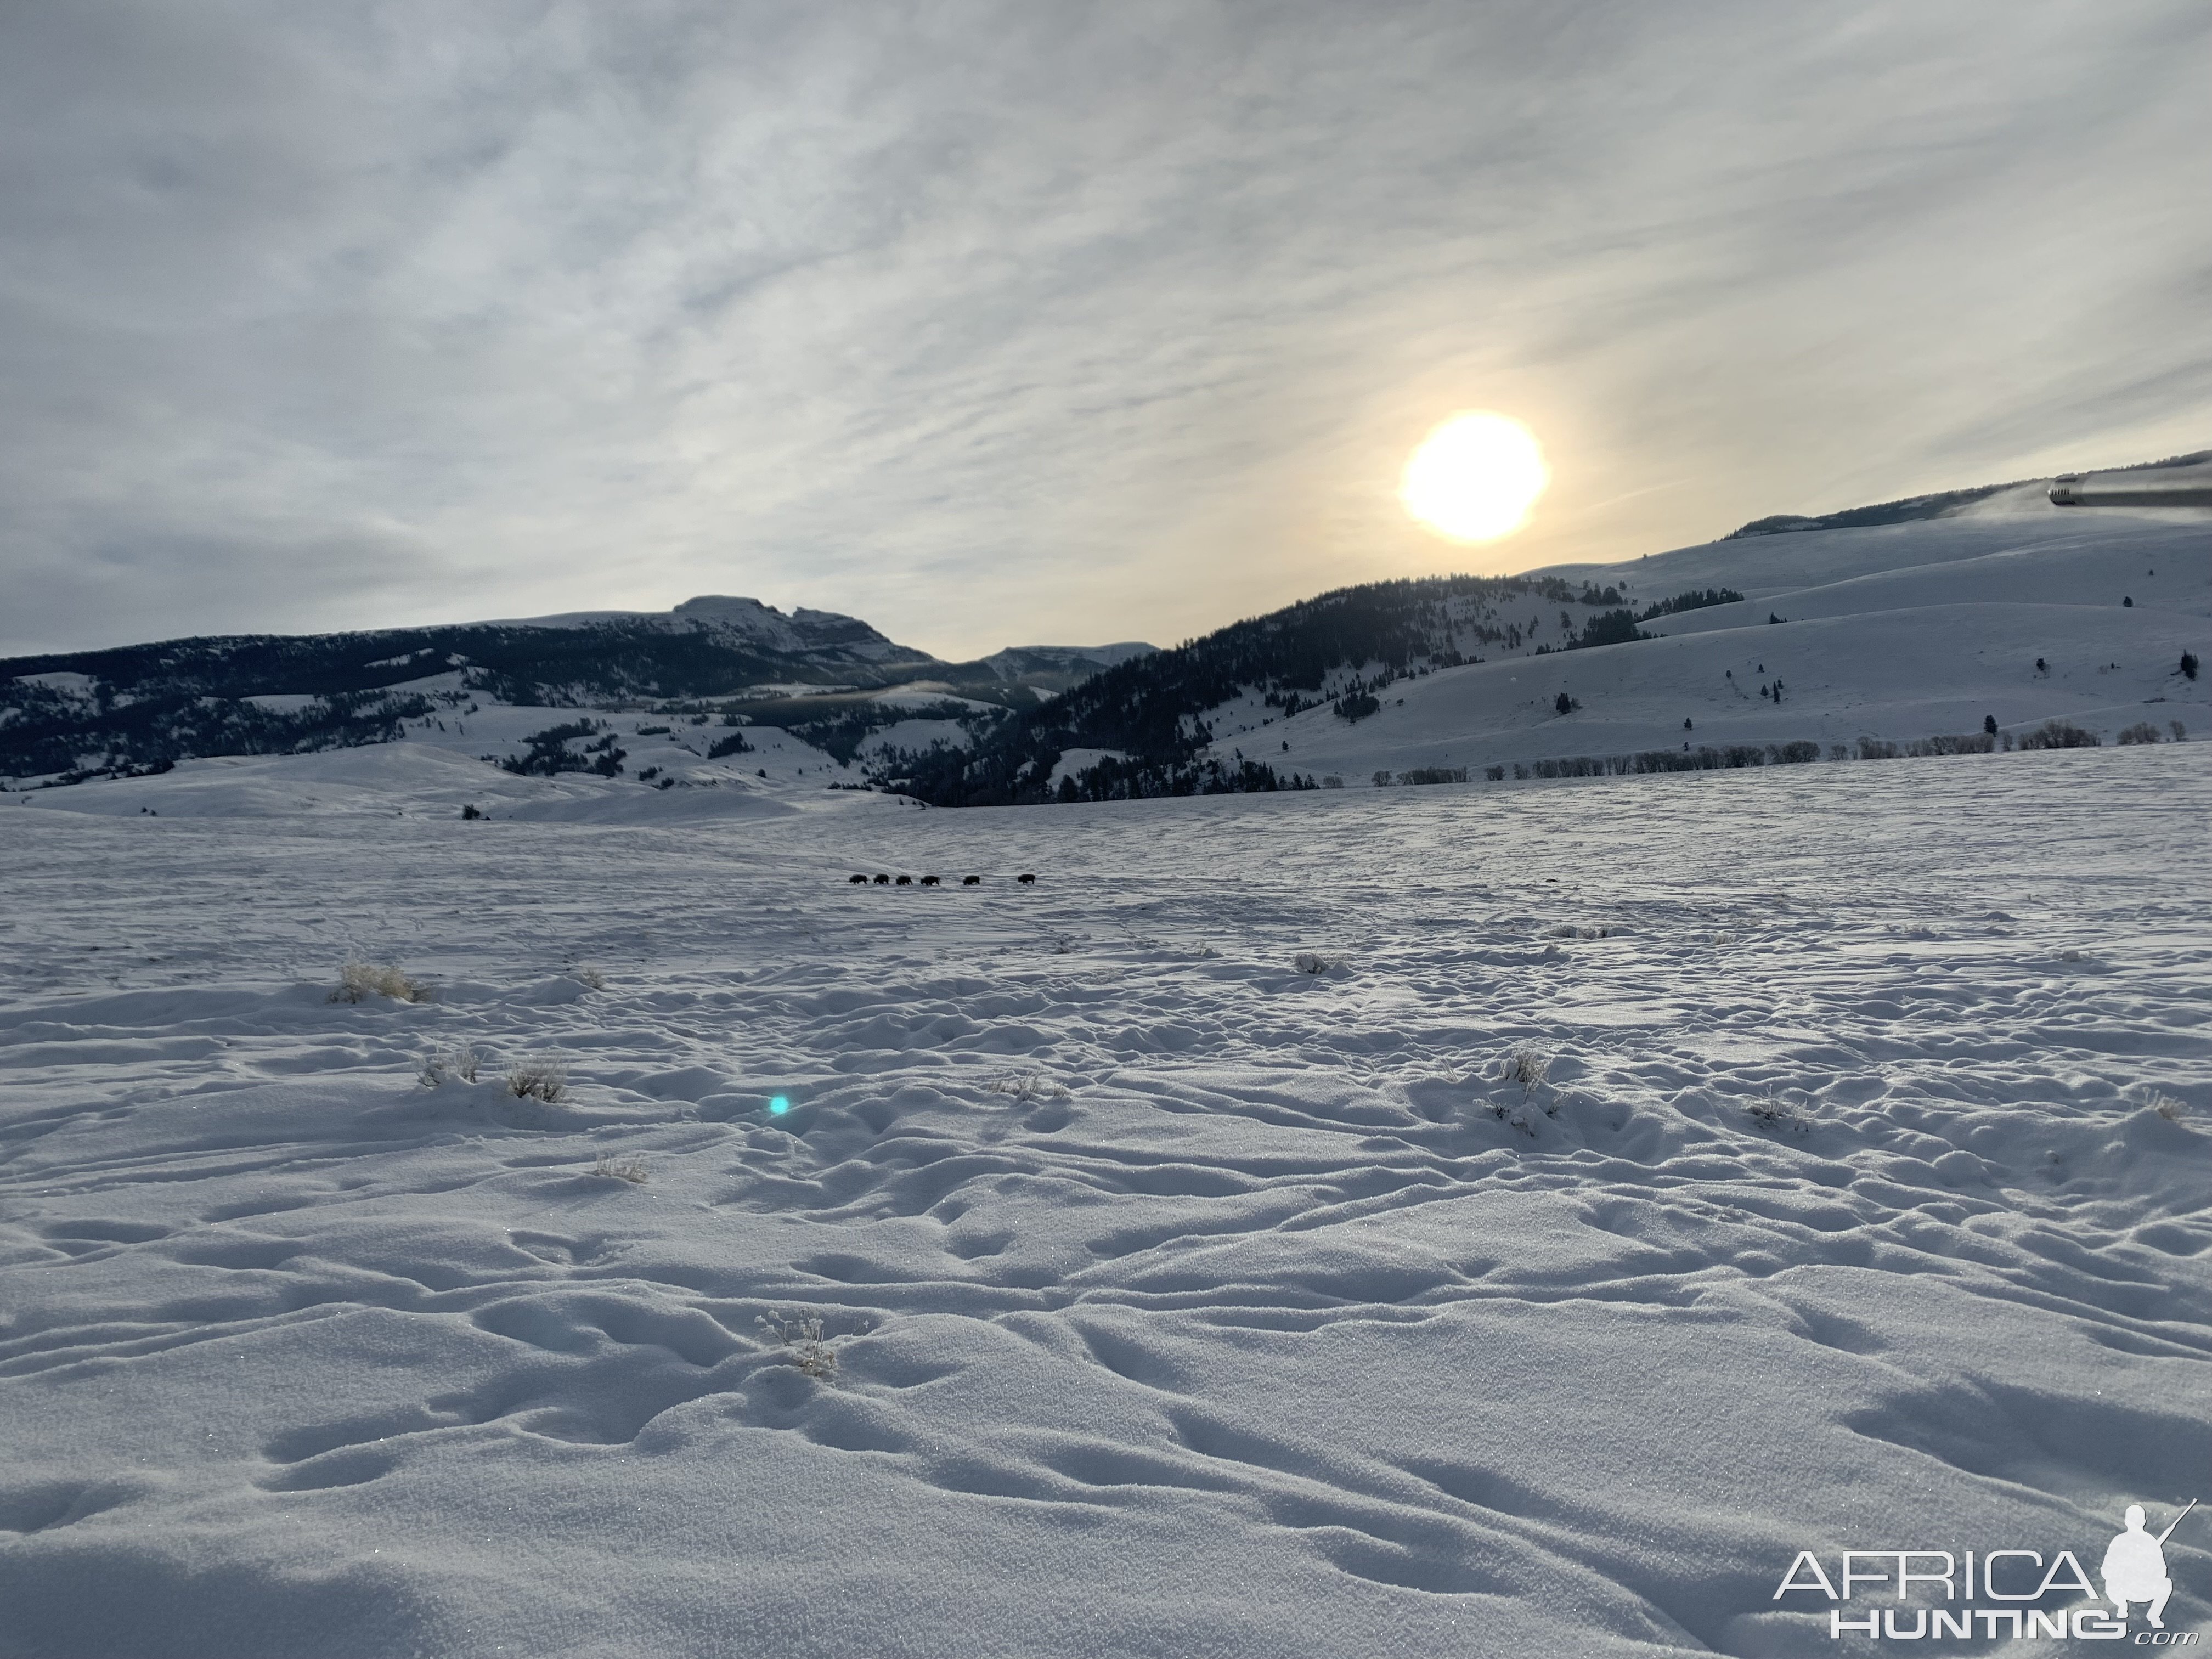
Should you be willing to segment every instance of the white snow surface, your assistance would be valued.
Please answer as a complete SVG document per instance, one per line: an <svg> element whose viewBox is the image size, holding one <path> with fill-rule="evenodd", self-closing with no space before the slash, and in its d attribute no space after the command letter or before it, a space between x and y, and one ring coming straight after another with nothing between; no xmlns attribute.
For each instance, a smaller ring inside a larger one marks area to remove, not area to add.
<svg viewBox="0 0 2212 1659"><path fill-rule="evenodd" d="M159 817L0 803L0 1656L1517 1656L1833 1653L1824 1599L1772 1595L1797 1550L2070 1548L2093 1565L2130 1501L2162 1523L2212 1469L2211 744L2191 744L1701 775L951 812L872 809L617 825L457 818L481 763L415 744L46 793L165 801ZM2193 1516L2166 1546L2178 1630L2212 1607L2212 1538ZM430 1000L331 1001L347 960L401 967ZM836 1372L811 1378L760 1317L822 1320ZM508 1066L549 1054L568 1068L556 1103L507 1093ZM466 1042L487 1058L477 1081L417 1082L418 1056ZM227 777L233 813L189 818L179 802ZM874 872L943 875L941 888L850 886Z"/></svg>

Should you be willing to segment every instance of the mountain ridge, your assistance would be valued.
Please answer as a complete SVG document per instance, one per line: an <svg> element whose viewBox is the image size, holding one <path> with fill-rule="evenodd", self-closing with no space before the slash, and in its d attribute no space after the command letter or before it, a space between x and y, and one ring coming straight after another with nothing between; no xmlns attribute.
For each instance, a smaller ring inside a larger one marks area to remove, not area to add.
<svg viewBox="0 0 2212 1659"><path fill-rule="evenodd" d="M771 728L789 783L831 767L935 805L998 805L1303 787L1365 776L1428 781L1550 758L1677 750L1714 738L1744 752L1834 752L1860 739L1907 742L2062 718L2110 732L2144 725L2136 703L2191 700L2212 589L2202 516L2186 510L2056 508L2032 481L1934 493L1817 517L1758 520L1713 542L1612 563L1553 566L1514 575L1410 578L1337 589L1175 646L1017 647L957 664L900 645L862 619L802 608L787 614L750 598L702 594L665 612L606 612L318 635L222 635L0 661L0 777L70 781L212 755L272 754L418 737L495 702L507 711L490 726L529 751L480 757L526 765L539 753L610 778L626 775L604 726L528 720L526 709L649 710L739 729ZM677 741L645 767L657 783L742 781L692 766L711 757ZM1988 659L1986 672L1956 672L1962 656ZM2191 454L2119 471L2192 465ZM710 744L725 755L757 748L726 738Z"/></svg>
<svg viewBox="0 0 2212 1659"><path fill-rule="evenodd" d="M868 694L925 681L965 702L1012 709L1036 703L1152 647L1128 641L1103 647L1018 646L969 663L951 662L894 641L862 619L804 607L788 615L750 598L705 594L664 612L580 612L561 617L299 635L227 634L0 659L0 775L19 778L136 769L206 755L271 753L394 739L404 726L479 696L527 707L571 708L658 704L712 698L781 699L799 690Z"/></svg>

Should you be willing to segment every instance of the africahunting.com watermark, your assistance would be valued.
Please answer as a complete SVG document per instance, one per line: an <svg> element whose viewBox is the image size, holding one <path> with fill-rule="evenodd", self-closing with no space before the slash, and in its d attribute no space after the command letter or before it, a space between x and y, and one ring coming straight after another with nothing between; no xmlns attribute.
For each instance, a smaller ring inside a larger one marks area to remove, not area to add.
<svg viewBox="0 0 2212 1659"><path fill-rule="evenodd" d="M2165 1542L2197 1503L2193 1498L2160 1533L2150 1533L2142 1505L2127 1506L2121 1529L2106 1547L2094 1583L2073 1550L2062 1548L2052 1557L2028 1548L1952 1551L1893 1548L1843 1551L1832 1574L1814 1550L1799 1551L1772 1596L1786 1607L1806 1607L1797 1597L1825 1598L1829 1637L1862 1636L1903 1641L1937 1638L1985 1640L2060 1639L2121 1641L2148 1647L2188 1647L2198 1644L2198 1632L2168 1629L2163 1618L2174 1586L2163 1554ZM2051 1597L2086 1596L2090 1604L2050 1607ZM2130 1612L2141 1609L2140 1626Z"/></svg>

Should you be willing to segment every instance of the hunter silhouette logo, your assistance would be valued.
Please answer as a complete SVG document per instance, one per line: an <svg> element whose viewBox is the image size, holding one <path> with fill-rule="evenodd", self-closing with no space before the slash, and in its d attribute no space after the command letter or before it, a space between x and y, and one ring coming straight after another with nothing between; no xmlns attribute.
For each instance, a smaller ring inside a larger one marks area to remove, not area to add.
<svg viewBox="0 0 2212 1659"><path fill-rule="evenodd" d="M2063 1548L2047 1560L2041 1551L2017 1548L1954 1552L1926 1549L1846 1550L1841 1553L1839 1571L1832 1578L1814 1551L1800 1551L1771 1598L1778 1602L1794 1594L1815 1594L1833 1603L1884 1600L1904 1605L1916 1586L1946 1605L1871 1607L1849 1616L1838 1607L1827 1613L1831 1638L1852 1634L1896 1639L2069 1638L2087 1640L2128 1640L2130 1607L2141 1604L2148 1627L2133 1635L2132 1646L2194 1646L2197 1632L2166 1631L2163 1616L2173 1589L2163 1545L2197 1504L2193 1498L2161 1532L2148 1533L2142 1504L2126 1506L2123 1530L2112 1538L2100 1563L2102 1597L2074 1551ZM2027 1607L2070 1592L2085 1599L2073 1607Z"/></svg>
<svg viewBox="0 0 2212 1659"><path fill-rule="evenodd" d="M2154 1539L2145 1532L2145 1511L2140 1504L2128 1506L2124 1517L2125 1529L2111 1541L2100 1567L2107 1600L2114 1605L2121 1620L2127 1619L2129 1602L2141 1601L2148 1603L2146 1617L2154 1629L2164 1629L2162 1615L2173 1587L2164 1560L2163 1543L2197 1503L2195 1499Z"/></svg>

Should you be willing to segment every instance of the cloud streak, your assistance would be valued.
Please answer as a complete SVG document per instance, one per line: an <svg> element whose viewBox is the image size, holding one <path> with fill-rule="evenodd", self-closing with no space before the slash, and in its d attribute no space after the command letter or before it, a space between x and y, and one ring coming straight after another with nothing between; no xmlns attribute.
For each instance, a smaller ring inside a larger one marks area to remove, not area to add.
<svg viewBox="0 0 2212 1659"><path fill-rule="evenodd" d="M2212 24L2195 4L1859 6L1839 16L1760 4L1398 5L550 5L166 8L91 1L0 21L0 500L1 651L56 648L197 631L320 629L672 602L710 591L857 612L902 639L954 656L1017 641L1183 636L1326 587L1387 575L1627 556L1715 534L1748 518L2203 445L2212 391L2212 222L2200 213ZM1407 523L1394 493L1403 457L1436 421L1468 406L1508 410L1543 435L1558 477L1528 532L1492 548L1454 549Z"/></svg>

